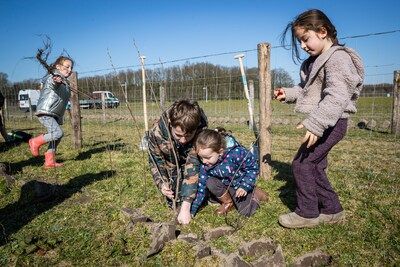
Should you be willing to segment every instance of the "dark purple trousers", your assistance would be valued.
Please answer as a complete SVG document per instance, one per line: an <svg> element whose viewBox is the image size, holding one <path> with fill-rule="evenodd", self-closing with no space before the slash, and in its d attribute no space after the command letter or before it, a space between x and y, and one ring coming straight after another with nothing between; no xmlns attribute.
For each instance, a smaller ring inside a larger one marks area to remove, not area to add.
<svg viewBox="0 0 400 267"><path fill-rule="evenodd" d="M329 128L324 132L322 137L318 140L316 144L307 149L306 143L301 145L292 163L292 169L296 186L297 205L295 212L299 215L306 218L314 218L318 217L320 213L327 214L332 214L337 213L343 210L337 195L333 189L326 175L327 162L327 156L329 152L338 142L344 138L347 130L347 119L339 119L335 126Z"/></svg>

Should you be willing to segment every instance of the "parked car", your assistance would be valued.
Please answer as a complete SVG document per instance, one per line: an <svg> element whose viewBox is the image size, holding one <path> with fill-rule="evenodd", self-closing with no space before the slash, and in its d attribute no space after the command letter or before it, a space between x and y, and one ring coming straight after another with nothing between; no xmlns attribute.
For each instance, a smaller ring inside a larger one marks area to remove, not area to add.
<svg viewBox="0 0 400 267"><path fill-rule="evenodd" d="M118 99L109 91L93 91L90 98L86 99L79 100L79 102L80 108L87 109L97 108L100 109L102 108L102 100L104 96L105 107L108 108L116 108L118 107L120 103ZM70 100L67 105L67 109L71 109L71 105Z"/></svg>
<svg viewBox="0 0 400 267"><path fill-rule="evenodd" d="M116 108L118 107L120 103L118 99L114 96L112 92L108 91L94 91L91 96L93 96L89 99L85 99L79 101L81 109L82 108L102 108L103 100L104 98L105 107L108 108Z"/></svg>
<svg viewBox="0 0 400 267"><path fill-rule="evenodd" d="M29 101L30 103L32 110L36 110L37 103L40 95L40 90L29 89L25 89L23 90L19 90L18 96L19 106L20 110L25 111L29 111Z"/></svg>

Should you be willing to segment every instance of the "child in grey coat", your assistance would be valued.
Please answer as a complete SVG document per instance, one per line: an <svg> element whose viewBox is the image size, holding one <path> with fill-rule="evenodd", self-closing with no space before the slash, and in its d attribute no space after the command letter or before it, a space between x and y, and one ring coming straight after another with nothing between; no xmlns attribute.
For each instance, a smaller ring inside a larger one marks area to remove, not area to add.
<svg viewBox="0 0 400 267"><path fill-rule="evenodd" d="M326 15L319 10L314 9L305 12L296 17L294 21L288 24L283 34L282 42L284 45L286 33L291 32L292 49L293 59L300 59L297 44L311 56L302 63L300 72L301 80L300 84L291 88L275 88L274 95L276 99L288 103L296 102L295 111L305 114L305 118L296 128L305 128L306 132L301 145L292 163L292 168L296 186L297 206L294 212L279 216L279 222L283 227L292 228L314 227L320 223L336 223L344 218L344 212L339 200L328 179L326 173L328 152L346 135L348 118L351 114L356 112L356 102L360 94L364 77L364 68L360 56L353 50L338 43L336 29Z"/></svg>

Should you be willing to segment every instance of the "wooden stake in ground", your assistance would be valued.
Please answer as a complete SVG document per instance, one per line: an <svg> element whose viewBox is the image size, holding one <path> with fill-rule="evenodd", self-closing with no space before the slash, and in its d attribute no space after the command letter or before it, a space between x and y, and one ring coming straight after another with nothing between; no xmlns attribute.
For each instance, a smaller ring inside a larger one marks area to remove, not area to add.
<svg viewBox="0 0 400 267"><path fill-rule="evenodd" d="M78 74L76 72L72 72L71 76L69 78L71 89L71 96L70 100L71 106L71 123L73 131L73 141L75 149L81 149L82 147L82 140L81 119L80 107L79 103L78 88L77 78Z"/></svg>
<svg viewBox="0 0 400 267"><path fill-rule="evenodd" d="M395 136L399 135L400 133L400 70L396 70L398 71L394 71L393 90L393 108L392 115L391 132L395 134Z"/></svg>
<svg viewBox="0 0 400 267"><path fill-rule="evenodd" d="M260 110L260 126L259 130L260 138L260 144L259 148L260 154L260 177L267 179L271 179L271 115L272 111L271 104L271 91L272 93L271 85L270 62L270 44L266 43L261 43L257 45L258 51L258 58L259 80L259 94L260 102L259 100Z"/></svg>
<svg viewBox="0 0 400 267"><path fill-rule="evenodd" d="M244 71L243 60L244 54L240 54L233 57L236 59L238 59L242 78L242 83L243 81L245 95L247 99L248 103L249 117L249 128L252 129L253 129L254 121L254 113L251 104L251 102L248 87L246 76Z"/></svg>
<svg viewBox="0 0 400 267"><path fill-rule="evenodd" d="M143 106L144 122L145 130L147 133L148 129L148 125L147 110L146 89L146 81L144 63L146 57L142 55L143 56L140 56L141 61L142 77L142 84L143 102Z"/></svg>

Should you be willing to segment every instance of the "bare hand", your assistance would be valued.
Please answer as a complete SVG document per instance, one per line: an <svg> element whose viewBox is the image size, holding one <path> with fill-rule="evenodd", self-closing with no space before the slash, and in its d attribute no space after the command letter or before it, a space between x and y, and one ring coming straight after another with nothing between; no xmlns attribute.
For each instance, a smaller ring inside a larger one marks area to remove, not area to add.
<svg viewBox="0 0 400 267"><path fill-rule="evenodd" d="M236 191L235 196L237 198L245 197L247 195L247 191L242 188L238 188Z"/></svg>
<svg viewBox="0 0 400 267"><path fill-rule="evenodd" d="M284 101L286 97L286 96L285 92L283 88L276 88L274 91L274 98L280 101Z"/></svg>
<svg viewBox="0 0 400 267"><path fill-rule="evenodd" d="M177 218L179 223L184 225L189 223L191 219L190 209L191 203L187 202L188 201L183 201L180 211Z"/></svg>
<svg viewBox="0 0 400 267"><path fill-rule="evenodd" d="M307 130L307 131L302 141L302 144L306 143L308 140L307 147L307 148L311 147L313 145L318 141L319 137L314 134L311 132ZM300 124L296 126L297 129L301 129L305 127L301 124Z"/></svg>
<svg viewBox="0 0 400 267"><path fill-rule="evenodd" d="M174 193L170 188L168 184L164 183L161 188L161 190L162 194L169 198L169 199L173 199L174 197Z"/></svg>
<svg viewBox="0 0 400 267"><path fill-rule="evenodd" d="M63 81L61 76L57 75L54 75L53 77L53 81L57 83L62 83L62 81Z"/></svg>

